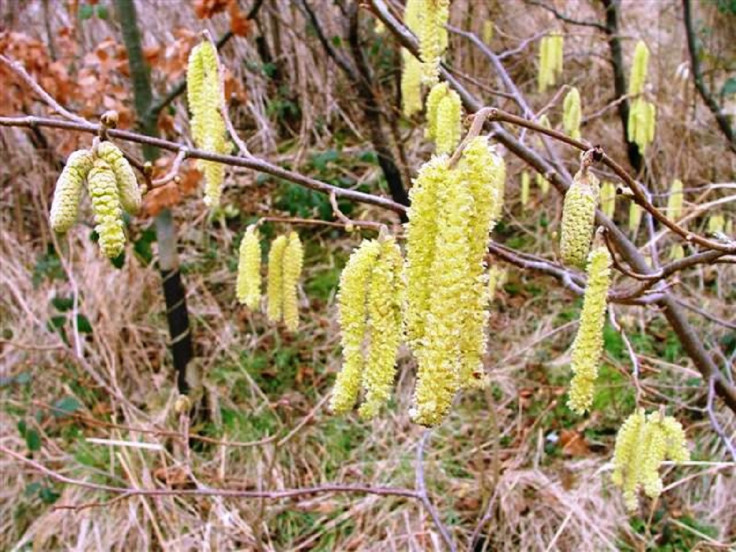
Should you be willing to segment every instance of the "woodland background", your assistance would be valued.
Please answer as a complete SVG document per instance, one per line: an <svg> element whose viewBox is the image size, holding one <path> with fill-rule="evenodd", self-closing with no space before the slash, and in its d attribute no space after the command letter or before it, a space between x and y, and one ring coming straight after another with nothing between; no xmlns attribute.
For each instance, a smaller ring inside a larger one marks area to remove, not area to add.
<svg viewBox="0 0 736 552"><path fill-rule="evenodd" d="M144 214L129 220L126 256L110 264L94 244L88 205L68 238L58 239L48 229L48 210L54 183L68 153L91 143L92 135L58 129L1 127L0 134L0 445L17 455L0 454L0 549L47 550L426 550L443 548L438 528L420 499L372 493L317 492L288 498L196 496L202 488L278 491L331 484L414 489L419 466L428 496L459 549L496 550L724 550L736 544L734 461L723 438L736 436L735 414L713 397L655 305L611 307L622 332L607 324L602 382L592 415L580 419L565 406L569 355L582 299L549 275L508 265L508 280L498 292L490 320L491 345L486 365L493 386L486 392L465 393L446 422L429 436L408 420L415 369L407 351L402 351L395 400L375 422L331 415L324 406L341 361L334 295L341 270L360 236L329 225L268 222L261 230L269 238L290 228L298 230L306 248L299 331L292 335L235 303L237 245L247 225L264 216L335 221L329 198L283 179L244 168L229 168L222 207L211 213L201 201L201 182L192 160L182 163L179 182L161 186L146 195ZM350 0L146 1L135 2L157 112L151 123L164 139L190 141L184 96L179 95L189 52L204 27L220 40L232 121L254 156L330 184L386 196L392 192L375 150L388 147L404 189L433 148L424 138L424 115L408 120L399 111L399 45L387 30L379 34L367 2L350 37ZM685 182L688 228L705 234L709 215L717 212L734 221L734 149L694 86L681 2L672 0L616 1L625 76L637 39L650 47L649 93L658 106L657 138L640 166L626 152L604 12L611 1L454 1L450 24L485 39L536 113L545 108L554 127L561 126L562 94L536 92L538 39L556 29L565 34L564 84L579 87L583 101L583 138L600 145L634 176L643 167L654 203L663 206L674 177ZM118 110L121 129L135 129L136 108L117 2L6 1L0 5L0 52L17 60L63 106L94 123L108 109ZM636 394L627 340L635 352L645 407L664 405L686 428L693 459L706 464L668 469L663 498L629 518L607 469L617 428L634 407ZM736 352L734 266L696 265L668 281L714 362L732 382ZM152 218L170 208L173 213L194 349L196 413L190 418L173 412L177 394ZM692 2L694 33L705 84L732 127L736 100L736 4L727 0ZM493 239L509 247L554 260L562 199L553 189L546 197L534 186L526 207L518 199L523 162L504 150L508 171L506 208ZM487 104L518 112L508 89L483 53L468 38L451 33L448 62L457 78ZM51 115L47 107L6 67L0 66L0 116ZM18 455L72 479L103 485L190 490L195 496L124 497L60 481L19 459ZM399 224L396 213L340 199L340 210L351 218ZM576 149L556 146L571 173L580 161ZM165 151L155 164L154 177L167 173L175 156ZM630 202L621 198L614 219L625 231ZM97 443L89 439L150 443L151 449ZM646 217L633 240L643 249L649 237ZM668 233L658 242L662 259L676 240ZM511 129L526 144L537 147L533 132ZM355 84L370 71L369 92ZM142 158L139 146L125 143L126 150Z"/></svg>

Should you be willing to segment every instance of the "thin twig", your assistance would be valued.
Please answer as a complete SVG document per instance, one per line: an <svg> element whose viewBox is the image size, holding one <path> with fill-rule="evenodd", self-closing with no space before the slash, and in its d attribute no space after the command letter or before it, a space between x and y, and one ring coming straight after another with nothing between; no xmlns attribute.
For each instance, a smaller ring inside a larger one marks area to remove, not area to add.
<svg viewBox="0 0 736 552"><path fill-rule="evenodd" d="M416 488L416 493L429 513L443 540L450 551L454 552L457 550L454 542L447 529L440 518L439 513L431 501L428 494L424 474L424 460L423 458L425 446L431 434L431 430L427 429L422 435L417 446L416 464L415 468Z"/></svg>
<svg viewBox="0 0 736 552"><path fill-rule="evenodd" d="M726 434L723 428L717 418L714 411L714 404L715 392L714 379L710 377L708 384L708 393L706 409L712 426L714 430L719 436L735 462L736 462L736 448L730 438Z"/></svg>

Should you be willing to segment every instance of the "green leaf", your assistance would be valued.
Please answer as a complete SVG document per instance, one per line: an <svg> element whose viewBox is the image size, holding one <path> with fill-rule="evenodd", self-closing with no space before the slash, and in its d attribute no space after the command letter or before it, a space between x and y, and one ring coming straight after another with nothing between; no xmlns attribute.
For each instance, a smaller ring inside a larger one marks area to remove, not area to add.
<svg viewBox="0 0 736 552"><path fill-rule="evenodd" d="M60 494L48 487L42 487L39 492L39 496L42 501L46 504L52 504L56 502L60 498Z"/></svg>
<svg viewBox="0 0 736 552"><path fill-rule="evenodd" d="M25 432L25 438L28 449L32 452L40 450L41 446L41 437L35 429L29 429L27 428Z"/></svg>
<svg viewBox="0 0 736 552"><path fill-rule="evenodd" d="M94 14L94 6L88 4L84 4L79 7L78 16L80 20L86 20L91 18Z"/></svg>
<svg viewBox="0 0 736 552"><path fill-rule="evenodd" d="M82 314L77 314L77 327L79 332L81 333L92 334L93 330L92 326L89 320L86 316Z"/></svg>
<svg viewBox="0 0 736 552"><path fill-rule="evenodd" d="M97 8L97 17L102 20L108 20L109 18L109 10L106 6L102 5L98 5Z"/></svg>
<svg viewBox="0 0 736 552"><path fill-rule="evenodd" d="M736 77L730 77L724 84L722 88L720 93L721 97L729 96L736 94Z"/></svg>
<svg viewBox="0 0 736 552"><path fill-rule="evenodd" d="M110 259L111 263L114 267L118 269L122 269L125 263L125 251L122 251L117 257Z"/></svg>
<svg viewBox="0 0 736 552"><path fill-rule="evenodd" d="M82 405L74 396L68 396L56 401L53 405L54 409L53 414L55 417L60 418L66 417L81 409Z"/></svg>
<svg viewBox="0 0 736 552"><path fill-rule="evenodd" d="M25 496L30 497L34 495L40 491L42 487L40 482L34 482L27 485L26 486L24 492Z"/></svg>

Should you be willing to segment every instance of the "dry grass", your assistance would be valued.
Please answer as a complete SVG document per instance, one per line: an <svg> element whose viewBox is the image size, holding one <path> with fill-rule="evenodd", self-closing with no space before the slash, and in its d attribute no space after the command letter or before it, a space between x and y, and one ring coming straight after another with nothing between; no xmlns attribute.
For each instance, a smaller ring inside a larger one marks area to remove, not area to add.
<svg viewBox="0 0 736 552"><path fill-rule="evenodd" d="M226 443L184 442L171 436L190 422L177 416L163 300L155 268L136 259L130 248L121 270L100 257L90 238L89 212L63 242L55 244L60 256L45 254L53 243L45 219L55 173L22 131L0 130L0 397L0 444L74 479L99 484L144 488L278 490L333 483L414 488L416 447L423 432L407 418L415 370L408 352L403 350L395 403L373 423L331 416L323 406L340 363L334 296L337 275L358 238L309 227L300 231L308 246L300 331L292 337L266 323L265 316L245 312L234 303L234 250L248 220L274 208L279 185L236 171L230 177L224 201L237 209L234 218L211 220L200 201L191 201L176 210L201 389L198 401L211 418L193 417L190 430ZM426 481L430 496L462 550L478 530L477 550L721 550L736 542L736 485L725 447L707 422L703 384L654 308L615 307L617 317L640 354L643 403L648 409L664 403L685 424L695 460L713 464L668 468L664 484L671 489L655 504L642 502L641 515L630 520L608 475L615 430L633 406L631 363L614 331L607 338L606 372L598 410L587 419L573 417L563 403L578 306L576 299L550 278L512 270L488 325L493 344L486 361L493 388L461 397L449 420L433 433L425 452ZM422 550L443 549L437 529L419 502L398 497L329 493L277 500L200 497L133 497L115 501L111 494L53 481L7 455L0 455L0 548L16 550ZM346 153L327 171L375 186L377 167L354 159L367 147L363 120L352 89L324 55L294 3L281 0L262 12L262 29L283 70L290 97L302 112L296 124L280 120L269 108L275 90L261 72L247 68L259 58L253 41L237 40L225 49L224 61L245 84L249 99L234 115L253 152L314 172L309 158L347 136ZM733 179L733 162L702 103L693 111L692 89L673 77L684 58L677 2L652 2L624 4L627 55L640 36L653 48L651 78L661 112L656 154L650 167L662 192L676 175L694 187ZM509 157L509 198L499 240L553 258L561 199L533 192L529 209L522 214L516 189L521 165ZM580 87L587 114L603 108L612 96L606 44L592 29L568 27L565 82ZM697 269L681 278L683 295L724 319L732 318L736 273L732 267ZM516 1L494 16L496 50L512 48L535 30L558 25L548 13ZM157 8L141 3L147 43L172 41L174 28L201 26L188 7L163 2ZM732 331L693 315L692 321L717 362L733 372ZM538 110L549 99L535 94L535 43L508 61L510 72ZM619 123L613 109L582 130L623 161ZM459 37L452 37L453 61L475 78L488 79L490 66ZM429 155L418 128L402 126L409 161L415 168ZM108 22L94 20L81 26L84 50L115 32ZM43 15L36 2L20 18L43 40ZM455 0L453 23L467 28L471 0ZM89 443L88 437L160 445L160 450ZM567 2L564 7L581 19L601 16L585 2ZM718 405L715 412L728 435L736 435L734 415ZM324 6L319 9L334 34L340 29L339 12ZM21 421L41 439L33 452L17 428ZM75 398L76 417L51 409L63 398ZM132 221L131 241L141 240L149 221ZM711 10L704 12L717 38L724 25ZM52 28L71 24L63 10L52 15ZM712 200L724 191L688 195L689 202ZM63 316L66 341L48 323ZM178 102L176 125L186 129L185 108ZM72 309L60 311L53 299L72 298ZM92 333L74 322L76 311L91 323ZM371 219L386 216L361 207L356 215ZM627 205L621 202L616 219L625 224ZM713 42L723 56L734 44ZM227 22L219 15L212 25L221 31ZM49 132L50 143L57 145L63 135ZM551 120L558 123L561 106L553 107ZM574 168L577 156L566 151L564 157ZM469 19L480 34L481 16ZM564 446L572 435L581 446ZM691 228L706 224L699 216Z"/></svg>

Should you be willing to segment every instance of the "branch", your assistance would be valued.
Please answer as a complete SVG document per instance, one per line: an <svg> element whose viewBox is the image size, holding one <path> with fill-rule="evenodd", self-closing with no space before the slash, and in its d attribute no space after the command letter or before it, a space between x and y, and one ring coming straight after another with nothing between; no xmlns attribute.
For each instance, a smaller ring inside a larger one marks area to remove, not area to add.
<svg viewBox="0 0 736 552"><path fill-rule="evenodd" d="M736 462L736 449L730 439L726 434L718 420L715 414L713 406L715 391L713 377L708 382L708 387L707 404L706 408L711 424L713 428L721 439L735 462Z"/></svg>
<svg viewBox="0 0 736 552"><path fill-rule="evenodd" d="M684 23L694 82L702 98L716 119L720 129L729 142L729 147L736 154L736 134L731 126L727 117L713 96L705 83L702 72L699 59L695 33L692 21L692 12L690 0L683 0Z"/></svg>
<svg viewBox="0 0 736 552"><path fill-rule="evenodd" d="M256 157L247 158L213 153L197 149L189 149L186 154L186 158L209 160L229 165L247 168L286 180L324 194L334 193L338 197L361 203L375 205L400 214L406 212L406 207L395 202L390 199L352 190L337 187L283 168ZM33 128L38 126L63 129L94 134L98 134L101 125L88 123L76 123L58 119L29 116L27 117L0 117L0 126L8 126ZM109 129L108 135L120 140L142 144L174 152L182 152L183 144L128 131Z"/></svg>
<svg viewBox="0 0 736 552"><path fill-rule="evenodd" d="M424 448L431 434L431 430L426 430L421 437L417 447L416 465L415 469L416 489L416 494L428 511L443 540L450 551L455 552L457 549L454 542L447 529L441 520L439 513L429 498L424 477L424 469L423 458Z"/></svg>
<svg viewBox="0 0 736 552"><path fill-rule="evenodd" d="M589 27L595 28L599 30L606 31L606 27L598 22L591 21L577 20L563 14L547 3L535 0L526 0L526 3L540 7L550 12L558 19L562 21L573 25Z"/></svg>

